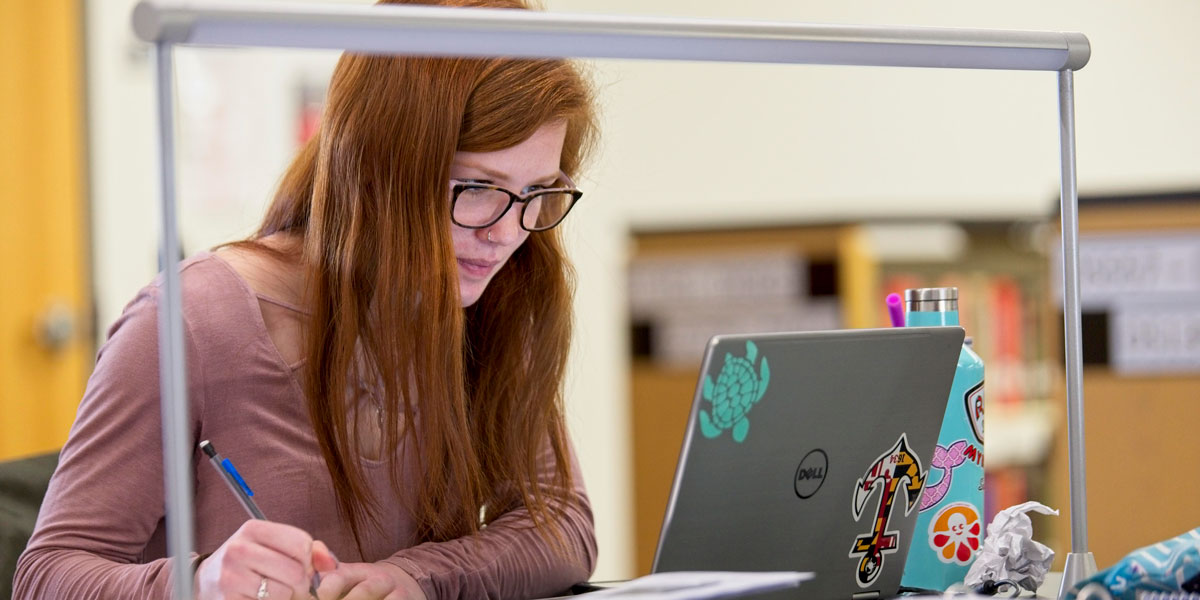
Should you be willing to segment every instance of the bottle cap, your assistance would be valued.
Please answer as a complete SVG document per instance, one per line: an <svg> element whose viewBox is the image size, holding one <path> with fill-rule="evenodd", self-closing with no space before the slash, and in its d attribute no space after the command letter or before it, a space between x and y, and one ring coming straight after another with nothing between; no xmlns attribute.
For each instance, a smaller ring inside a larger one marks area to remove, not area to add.
<svg viewBox="0 0 1200 600"><path fill-rule="evenodd" d="M905 299L907 310L911 312L941 312L958 310L958 291L956 287L939 287L935 288L918 288L905 290Z"/></svg>

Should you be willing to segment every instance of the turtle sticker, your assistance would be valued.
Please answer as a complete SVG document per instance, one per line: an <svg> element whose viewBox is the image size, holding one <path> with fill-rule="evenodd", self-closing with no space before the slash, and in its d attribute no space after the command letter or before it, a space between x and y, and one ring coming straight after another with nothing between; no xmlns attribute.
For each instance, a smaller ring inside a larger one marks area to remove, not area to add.
<svg viewBox="0 0 1200 600"><path fill-rule="evenodd" d="M918 502L927 473L923 471L919 457L908 448L906 434L902 433L898 441L892 448L885 452L870 466L855 486L852 509L855 521L860 521L867 503L877 487L881 493L871 532L856 537L849 554L850 559L861 557L856 575L856 583L863 588L870 586L881 574L886 554L896 553L900 545L899 531L887 529L895 499L902 488L906 498L905 515L910 514Z"/></svg>
<svg viewBox="0 0 1200 600"><path fill-rule="evenodd" d="M747 340L745 357L736 357L726 352L724 364L714 384L710 375L705 376L702 392L703 398L711 403L711 416L707 410L700 410L700 424L703 435L708 438L717 438L725 429L731 429L734 441L740 443L746 438L749 428L748 414L753 406L761 400L768 386L770 374L767 358L763 357L756 369L755 364L758 354L756 344Z"/></svg>

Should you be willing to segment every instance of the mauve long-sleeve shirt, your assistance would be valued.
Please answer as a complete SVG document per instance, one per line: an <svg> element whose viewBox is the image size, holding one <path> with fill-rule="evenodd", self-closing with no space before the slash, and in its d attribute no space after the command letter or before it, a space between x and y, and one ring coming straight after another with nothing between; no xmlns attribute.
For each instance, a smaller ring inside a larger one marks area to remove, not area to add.
<svg viewBox="0 0 1200 600"><path fill-rule="evenodd" d="M382 528L363 528L361 556L340 511L311 426L298 380L303 364L287 365L269 336L260 306L260 297L221 257L204 252L181 263L189 407L187 427L192 456L197 553L212 553L248 519L244 510L196 445L205 438L234 463L253 490L256 502L269 519L299 527L327 544L343 562L390 562L411 574L429 598L527 598L552 595L588 578L594 567L596 552L592 514L574 457L575 497L558 525L567 543L564 553L532 528L528 513L520 508L500 517L477 535L447 542L415 544L413 518L404 508L413 498L398 498L392 490L384 461L361 459L381 506ZM41 509L35 531L19 561L14 582L14 599L102 599L169 598L172 574L166 546L158 359L157 312L162 277L138 293L108 333ZM406 461L402 489L413 490L420 470ZM552 456L543 461L546 474L553 468Z"/></svg>

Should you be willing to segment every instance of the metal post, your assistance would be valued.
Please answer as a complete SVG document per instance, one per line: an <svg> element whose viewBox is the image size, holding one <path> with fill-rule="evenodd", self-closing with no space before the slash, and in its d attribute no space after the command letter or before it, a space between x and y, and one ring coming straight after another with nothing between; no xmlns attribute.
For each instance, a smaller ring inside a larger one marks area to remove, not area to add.
<svg viewBox="0 0 1200 600"><path fill-rule="evenodd" d="M1058 72L1060 125L1061 170L1061 212L1066 368L1066 380L1069 462L1071 536L1072 548L1066 559L1058 598L1063 600L1070 589L1079 581L1095 573L1097 569L1094 557L1087 549L1085 446L1082 378L1081 329L1078 228L1078 193L1077 189L1073 97L1073 72L1067 68Z"/></svg>
<svg viewBox="0 0 1200 600"><path fill-rule="evenodd" d="M193 589L191 555L194 547L192 474L189 456L188 410L182 312L182 292L177 264L180 254L177 227L175 188L172 43L160 42L155 44L155 54L160 161L161 234L160 261L163 271L163 286L158 313L161 409L163 416L162 432L168 552L172 560L173 599L191 600Z"/></svg>

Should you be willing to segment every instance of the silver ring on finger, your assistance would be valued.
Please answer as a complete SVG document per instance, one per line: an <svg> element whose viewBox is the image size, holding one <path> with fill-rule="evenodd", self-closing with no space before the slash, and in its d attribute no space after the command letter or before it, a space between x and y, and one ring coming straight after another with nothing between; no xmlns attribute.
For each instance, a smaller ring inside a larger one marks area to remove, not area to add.
<svg viewBox="0 0 1200 600"><path fill-rule="evenodd" d="M267 588L268 582L268 578L262 577L257 591L256 600L264 600L269 599L270 595Z"/></svg>

